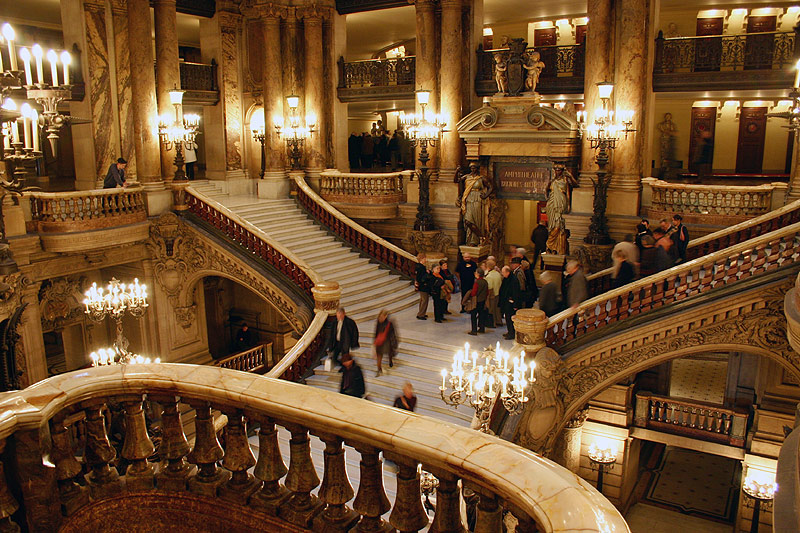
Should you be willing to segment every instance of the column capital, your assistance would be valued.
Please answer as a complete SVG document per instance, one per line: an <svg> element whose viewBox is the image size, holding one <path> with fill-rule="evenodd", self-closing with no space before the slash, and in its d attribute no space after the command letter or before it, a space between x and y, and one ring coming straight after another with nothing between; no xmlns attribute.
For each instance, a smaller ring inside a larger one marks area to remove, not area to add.
<svg viewBox="0 0 800 533"><path fill-rule="evenodd" d="M223 31L232 31L240 29L243 18L241 14L227 11L218 11L217 14L219 22L220 28Z"/></svg>
<svg viewBox="0 0 800 533"><path fill-rule="evenodd" d="M105 0L83 0L83 5L85 10L94 12L105 13Z"/></svg>
<svg viewBox="0 0 800 533"><path fill-rule="evenodd" d="M301 18L308 22L320 22L324 19L329 19L331 16L331 9L327 7L319 5L315 3L307 6L297 8L297 18Z"/></svg>
<svg viewBox="0 0 800 533"><path fill-rule="evenodd" d="M462 0L440 0L440 2L442 9L460 9L462 5Z"/></svg>
<svg viewBox="0 0 800 533"><path fill-rule="evenodd" d="M266 22L269 21L278 21L281 19L286 19L288 15L287 7L282 5L271 2L259 5L254 9L259 18Z"/></svg>
<svg viewBox="0 0 800 533"><path fill-rule="evenodd" d="M414 4L417 10L430 10L434 9L437 0L408 0L409 4Z"/></svg>

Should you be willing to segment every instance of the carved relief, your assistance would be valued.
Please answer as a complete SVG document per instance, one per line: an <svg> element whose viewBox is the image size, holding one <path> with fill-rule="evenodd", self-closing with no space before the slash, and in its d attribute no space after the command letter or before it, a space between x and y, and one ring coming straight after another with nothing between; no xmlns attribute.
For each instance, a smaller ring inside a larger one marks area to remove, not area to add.
<svg viewBox="0 0 800 533"><path fill-rule="evenodd" d="M86 277L74 278L66 277L57 279L42 285L39 294L42 328L45 331L56 329L66 322L79 317L83 315L83 290L86 283Z"/></svg>
<svg viewBox="0 0 800 533"><path fill-rule="evenodd" d="M403 246L409 253L416 254L420 252L438 252L446 254L448 248L453 246L453 238L440 231L427 232L423 231L410 231L407 236L403 241Z"/></svg>

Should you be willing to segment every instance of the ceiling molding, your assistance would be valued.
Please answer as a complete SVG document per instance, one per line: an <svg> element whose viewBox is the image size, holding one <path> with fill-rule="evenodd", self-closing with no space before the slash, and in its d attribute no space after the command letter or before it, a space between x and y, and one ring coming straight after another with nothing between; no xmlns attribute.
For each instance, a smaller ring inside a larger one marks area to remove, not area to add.
<svg viewBox="0 0 800 533"><path fill-rule="evenodd" d="M409 5L409 0L336 0L336 9L339 14L348 14L360 12L377 10L396 7L400 7Z"/></svg>

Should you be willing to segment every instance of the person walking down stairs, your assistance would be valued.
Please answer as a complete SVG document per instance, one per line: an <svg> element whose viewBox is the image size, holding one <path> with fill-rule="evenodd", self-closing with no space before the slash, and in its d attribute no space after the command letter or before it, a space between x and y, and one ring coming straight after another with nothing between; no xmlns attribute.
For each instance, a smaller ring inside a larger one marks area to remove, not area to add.
<svg viewBox="0 0 800 533"><path fill-rule="evenodd" d="M384 356L388 355L388 364L390 368L393 366L393 357L396 355L398 347L398 340L395 327L393 321L389 319L389 314L387 310L381 310L378 316L375 331L374 344L377 367L376 377L383 375L382 361Z"/></svg>
<svg viewBox="0 0 800 533"><path fill-rule="evenodd" d="M365 394L365 384L361 368L349 353L342 355L341 360L342 366L340 370L342 374L340 389L340 393L360 398L363 398Z"/></svg>
<svg viewBox="0 0 800 533"><path fill-rule="evenodd" d="M339 364L339 357L350 353L351 350L360 347L359 340L359 334L357 326L354 320L346 316L344 307L339 307L336 313L337 321L334 327L334 331L328 340L327 352L332 359L334 364Z"/></svg>

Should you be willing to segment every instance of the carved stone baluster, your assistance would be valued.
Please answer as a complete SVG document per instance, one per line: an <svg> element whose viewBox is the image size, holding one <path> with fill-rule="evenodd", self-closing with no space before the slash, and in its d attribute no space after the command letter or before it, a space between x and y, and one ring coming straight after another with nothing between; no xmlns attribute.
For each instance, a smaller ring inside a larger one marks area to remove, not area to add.
<svg viewBox="0 0 800 533"><path fill-rule="evenodd" d="M227 500L241 503L247 501L250 497L260 486L260 481L256 480L252 474L248 473L248 469L257 464L247 439L245 423L241 412L226 413L228 417L228 423L225 428L225 454L221 465L232 473L231 479L219 488L219 496Z"/></svg>
<svg viewBox="0 0 800 533"><path fill-rule="evenodd" d="M285 485L292 494L285 504L280 507L278 515L285 520L302 527L309 528L312 524L314 516L322 509L323 503L315 496L311 495L311 491L319 485L320 481L316 473L311 457L308 430L304 427L297 425L292 424L285 426L292 434L290 441L290 463Z"/></svg>
<svg viewBox="0 0 800 533"><path fill-rule="evenodd" d="M386 458L396 463L398 467L397 480L397 491L394 505L388 521L401 533L414 533L427 526L429 520L422 503L418 470L418 462L412 459L384 452Z"/></svg>
<svg viewBox="0 0 800 533"><path fill-rule="evenodd" d="M497 496L481 493L477 508L477 517L475 525L474 533L495 533L501 531L502 525L502 509L498 506Z"/></svg>
<svg viewBox="0 0 800 533"><path fill-rule="evenodd" d="M20 506L9 490L5 474L3 462L0 460L0 532L7 533L15 533L20 531L20 527L16 523L11 520L11 516L17 511ZM5 440L0 440L0 455L4 451L5 445Z"/></svg>
<svg viewBox="0 0 800 533"><path fill-rule="evenodd" d="M685 427L689 425L690 421L690 417L689 408L688 406L683 406L681 409L682 413L681 418L681 425Z"/></svg>
<svg viewBox="0 0 800 533"><path fill-rule="evenodd" d="M278 509L290 495L289 491L280 484L280 480L288 471L283 461L278 442L278 433L271 419L263 419L259 432L259 453L257 463L254 470L254 476L263 481L262 489L251 497L251 505L273 516L277 515Z"/></svg>
<svg viewBox="0 0 800 533"><path fill-rule="evenodd" d="M111 463L116 457L116 452L110 444L106 431L103 409L104 403L99 402L91 404L85 408L86 418L86 444L84 456L84 460L90 468L90 472L86 476L92 498L97 499L108 497L118 494L122 489L122 483L117 470Z"/></svg>
<svg viewBox="0 0 800 533"><path fill-rule="evenodd" d="M158 449L158 453L161 459L167 459L167 465L159 471L156 477L157 485L160 490L173 491L182 491L186 489L189 477L196 474L196 466L187 463L186 458L190 450L183 428L176 396L156 396L150 395L149 400L158 402L163 408L161 420L162 439Z"/></svg>
<svg viewBox="0 0 800 533"><path fill-rule="evenodd" d="M61 505L63 513L68 516L73 514L77 509L89 503L89 494L87 488L76 483L75 478L82 473L82 467L75 457L72 444L70 433L64 424L64 418L61 414L51 422L51 430L52 448L50 454L50 460L55 465ZM4 478L0 477L0 482L4 482ZM0 531L4 530L0 525Z"/></svg>
<svg viewBox="0 0 800 533"><path fill-rule="evenodd" d="M357 533L386 533L393 532L394 528L381 519L382 515L392 508L384 490L382 461L379 456L380 451L376 448L358 443L352 444L361 455L358 493L353 503L353 509L361 515L361 519L352 532Z"/></svg>
<svg viewBox="0 0 800 533"><path fill-rule="evenodd" d="M428 533L460 533L466 531L461 521L460 506L460 493L458 485L458 478L449 472L437 469L425 468L429 471L439 480L439 484L436 490L436 508L434 517Z"/></svg>
<svg viewBox="0 0 800 533"><path fill-rule="evenodd" d="M701 408L699 411L699 423L698 425L699 429L704 430L709 429L707 428L708 418L708 413L706 409Z"/></svg>
<svg viewBox="0 0 800 533"><path fill-rule="evenodd" d="M652 420L657 420L656 415L656 404L655 400L650 402L649 411L649 415L650 413L649 419Z"/></svg>
<svg viewBox="0 0 800 533"><path fill-rule="evenodd" d="M207 496L216 496L217 488L228 480L230 473L217 467L217 462L221 460L224 454L216 435L210 404L204 402L197 404L192 404L196 411L195 422L195 445L188 457L189 462L198 466L197 474L189 479L188 485L190 491Z"/></svg>
<svg viewBox="0 0 800 533"><path fill-rule="evenodd" d="M125 474L126 486L129 491L139 491L152 490L154 486L154 475L155 471L154 464L148 462L147 458L154 454L155 448L147 432L146 422L142 404L142 397L140 395L135 397L122 399L122 404L124 408L126 425L125 436L121 456L131 463Z"/></svg>
<svg viewBox="0 0 800 533"><path fill-rule="evenodd" d="M689 411L690 413L689 419L690 425L691 428L695 428L697 425L697 408L693 407L691 407Z"/></svg>
<svg viewBox="0 0 800 533"><path fill-rule="evenodd" d="M347 476L345 465L345 451L342 445L344 440L334 435L321 433L317 435L326 445L324 453L324 477L318 493L319 499L327 504L323 511L315 517L313 531L318 532L347 532L359 520L359 514L345 505L353 497L354 492Z"/></svg>
<svg viewBox="0 0 800 533"><path fill-rule="evenodd" d="M725 413L718 413L717 416L718 418L716 430L717 433L722 433L725 423L726 417Z"/></svg>
<svg viewBox="0 0 800 533"><path fill-rule="evenodd" d="M725 425L723 433L726 435L730 435L730 429L732 422L732 415L728 414L726 419L725 421Z"/></svg>

